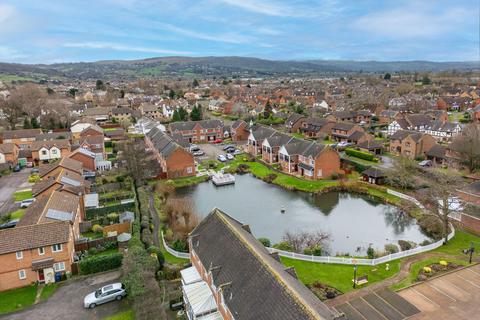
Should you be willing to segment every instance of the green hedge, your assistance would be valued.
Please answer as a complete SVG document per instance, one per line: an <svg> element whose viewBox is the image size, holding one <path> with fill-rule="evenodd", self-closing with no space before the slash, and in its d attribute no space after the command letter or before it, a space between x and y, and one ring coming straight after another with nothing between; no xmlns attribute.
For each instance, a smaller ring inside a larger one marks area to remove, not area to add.
<svg viewBox="0 0 480 320"><path fill-rule="evenodd" d="M88 209L86 211L86 217L88 220L93 219L97 218L95 217L103 216L109 213L116 212L120 212L128 210L131 211L135 208L135 202L131 202L133 203L119 204L100 208Z"/></svg>
<svg viewBox="0 0 480 320"><path fill-rule="evenodd" d="M350 148L346 148L345 151L346 154L350 156L357 157L357 158L369 161L376 162L378 161L373 154L366 152L361 151Z"/></svg>
<svg viewBox="0 0 480 320"><path fill-rule="evenodd" d="M370 165L366 165L353 161L349 159L341 159L341 161L345 164L351 165L355 170L356 171L361 173L362 172L366 170L371 167Z"/></svg>
<svg viewBox="0 0 480 320"><path fill-rule="evenodd" d="M114 269L120 267L122 264L123 254L119 253L115 253L108 255L102 255L96 256L82 260L79 264L80 268L80 274L84 275L106 271Z"/></svg>

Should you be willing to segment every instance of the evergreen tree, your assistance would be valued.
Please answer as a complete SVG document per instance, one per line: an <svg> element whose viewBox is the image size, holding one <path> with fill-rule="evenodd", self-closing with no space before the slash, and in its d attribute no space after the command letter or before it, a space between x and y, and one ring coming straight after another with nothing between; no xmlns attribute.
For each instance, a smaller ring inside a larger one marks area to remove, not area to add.
<svg viewBox="0 0 480 320"><path fill-rule="evenodd" d="M55 122L54 118L49 118L48 123L48 129L51 130L55 129Z"/></svg>
<svg viewBox="0 0 480 320"><path fill-rule="evenodd" d="M386 73L384 76L384 80L390 80L391 78L391 74L390 73Z"/></svg>
<svg viewBox="0 0 480 320"><path fill-rule="evenodd" d="M180 115L178 109L174 110L172 118L172 122L176 122L181 121Z"/></svg>
<svg viewBox="0 0 480 320"><path fill-rule="evenodd" d="M172 89L170 89L169 93L169 97L170 99L174 99L176 95L174 90Z"/></svg>
<svg viewBox="0 0 480 320"><path fill-rule="evenodd" d="M26 116L24 119L23 125L23 129L31 129L32 127L31 123L30 122Z"/></svg>
<svg viewBox="0 0 480 320"><path fill-rule="evenodd" d="M198 87L199 85L199 81L196 79L194 79L192 83L193 88L194 87Z"/></svg>
<svg viewBox="0 0 480 320"><path fill-rule="evenodd" d="M192 109L191 113L190 114L190 119L193 121L197 121L202 119L201 106L197 105L195 105Z"/></svg>
<svg viewBox="0 0 480 320"><path fill-rule="evenodd" d="M35 129L40 128L40 125L35 117L32 117L30 123L31 121L31 127Z"/></svg>
<svg viewBox="0 0 480 320"><path fill-rule="evenodd" d="M188 119L188 112L182 107L181 106L178 110L179 115L180 119L180 121L187 121Z"/></svg>
<svg viewBox="0 0 480 320"><path fill-rule="evenodd" d="M271 106L269 101L267 101L266 106L265 104L263 115L265 119L269 118L272 112L272 106Z"/></svg>

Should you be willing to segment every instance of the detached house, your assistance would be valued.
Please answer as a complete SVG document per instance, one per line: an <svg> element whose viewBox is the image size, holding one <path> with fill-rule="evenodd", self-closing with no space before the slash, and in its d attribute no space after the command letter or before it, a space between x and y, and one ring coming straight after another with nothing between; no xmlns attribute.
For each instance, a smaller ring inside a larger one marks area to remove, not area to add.
<svg viewBox="0 0 480 320"><path fill-rule="evenodd" d="M32 154L32 159L36 164L43 163L53 160L68 156L71 151L71 146L69 141L65 139L61 140L37 141L32 143L30 147Z"/></svg>
<svg viewBox="0 0 480 320"><path fill-rule="evenodd" d="M260 126L252 126L250 129L250 133L248 137L247 144L247 152L255 156L258 154L262 154L262 143L264 139L271 136L277 132L270 127Z"/></svg>
<svg viewBox="0 0 480 320"><path fill-rule="evenodd" d="M390 137L390 152L397 155L402 156L413 159L426 156L426 153L436 144L436 140L430 135L421 133L420 132L399 130L401 131L398 131Z"/></svg>
<svg viewBox="0 0 480 320"><path fill-rule="evenodd" d="M337 123L332 127L331 136L333 140L341 142L342 141L357 144L374 138L371 135L367 134L363 128L353 123L341 122L342 123Z"/></svg>
<svg viewBox="0 0 480 320"><path fill-rule="evenodd" d="M153 151L161 169L161 173L164 178L175 178L191 176L195 176L196 173L194 159L193 155L180 145L172 138L156 127L155 127L146 134L145 139L146 145Z"/></svg>
<svg viewBox="0 0 480 320"><path fill-rule="evenodd" d="M422 131L432 124L432 116L425 114L410 114L405 116L402 118L398 118L390 123L387 129L387 134L392 135L399 130Z"/></svg>
<svg viewBox="0 0 480 320"><path fill-rule="evenodd" d="M36 139L36 137L42 133L41 129L22 129L18 130L14 130L4 131L1 136L1 143L5 144L6 143L13 143L17 145L21 149L25 149L29 147Z"/></svg>
<svg viewBox="0 0 480 320"><path fill-rule="evenodd" d="M461 132L462 129L459 123L446 122L440 120L433 122L421 131L432 136L438 140L443 141L449 141L456 135Z"/></svg>
<svg viewBox="0 0 480 320"><path fill-rule="evenodd" d="M307 118L302 124L300 128L300 132L306 136L310 137L314 137L321 138L330 135L333 127L335 125L335 121L328 120L327 118Z"/></svg>
<svg viewBox="0 0 480 320"><path fill-rule="evenodd" d="M299 130L302 126L306 118L304 115L293 113L286 119L285 124L285 125L287 129L290 133L294 133L299 132Z"/></svg>
<svg viewBox="0 0 480 320"><path fill-rule="evenodd" d="M249 133L248 126L246 122L242 120L235 120L230 127L230 137L233 139L231 140L237 142L242 141L246 141L248 138Z"/></svg>
<svg viewBox="0 0 480 320"><path fill-rule="evenodd" d="M4 164L15 165L16 165L18 160L19 154L19 149L17 145L13 143L3 143L5 144L0 144L0 165Z"/></svg>
<svg viewBox="0 0 480 320"><path fill-rule="evenodd" d="M299 281L293 268L286 268L279 260L278 255L270 253L251 233L248 225L244 225L218 209L214 209L190 234L188 241L192 266L181 271L182 279L182 289L187 319L210 320L250 320L254 319L271 320L324 320L345 319L344 315L326 306L306 287Z"/></svg>
<svg viewBox="0 0 480 320"><path fill-rule="evenodd" d="M215 141L217 139L223 139L225 135L224 132L224 126L221 120L201 120L199 121L175 122L170 124L169 128L170 134L179 134L186 138L190 143L205 142Z"/></svg>

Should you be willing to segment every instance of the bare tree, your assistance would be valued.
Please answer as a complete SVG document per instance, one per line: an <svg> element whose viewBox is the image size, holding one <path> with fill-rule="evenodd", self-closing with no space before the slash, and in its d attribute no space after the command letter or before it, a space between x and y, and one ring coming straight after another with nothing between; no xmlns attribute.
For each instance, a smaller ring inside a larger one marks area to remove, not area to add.
<svg viewBox="0 0 480 320"><path fill-rule="evenodd" d="M159 166L155 159L150 156L146 151L144 142L137 140L129 140L118 146L120 150L119 154L119 158L124 161L129 174L134 180L137 186L142 185L146 179L155 176Z"/></svg>
<svg viewBox="0 0 480 320"><path fill-rule="evenodd" d="M198 215L195 210L195 206L193 202L190 198L170 198L167 202L164 211L167 215L169 225L172 230L177 238L185 241L189 233L198 225L199 221Z"/></svg>
<svg viewBox="0 0 480 320"><path fill-rule="evenodd" d="M330 235L327 233L319 230L311 232L305 231L301 231L293 233L287 230L281 240L284 241L291 245L294 252L303 252L307 248L322 247L322 248L326 246L327 242L330 238Z"/></svg>
<svg viewBox="0 0 480 320"><path fill-rule="evenodd" d="M8 125L11 130L15 130L15 129L20 117L23 115L23 108L21 104L18 100L18 99L9 98L5 100L0 100L0 109L2 112Z"/></svg>
<svg viewBox="0 0 480 320"><path fill-rule="evenodd" d="M449 216L460 211L461 207L456 196L456 191L463 183L460 177L450 172L444 173L434 172L430 174L430 181L428 189L419 199L424 205L429 212L431 214L435 216L441 221L443 228L442 235L444 239L444 243L448 243L448 235L450 231Z"/></svg>
<svg viewBox="0 0 480 320"><path fill-rule="evenodd" d="M454 140L451 146L454 152L456 152L461 162L465 164L471 172L480 167L480 124L470 124L464 129L462 133L457 136Z"/></svg>
<svg viewBox="0 0 480 320"><path fill-rule="evenodd" d="M417 167L416 162L412 160L405 157L402 157L395 161L394 160L394 164L392 168L386 172L387 176L387 182L393 186L397 186L403 189L407 189L414 185L415 181L415 177L417 172Z"/></svg>

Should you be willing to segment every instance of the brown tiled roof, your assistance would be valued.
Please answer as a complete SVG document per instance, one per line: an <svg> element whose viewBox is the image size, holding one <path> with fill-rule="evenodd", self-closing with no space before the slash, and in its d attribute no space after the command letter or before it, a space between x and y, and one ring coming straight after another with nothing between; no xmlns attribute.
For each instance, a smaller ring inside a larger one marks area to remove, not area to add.
<svg viewBox="0 0 480 320"><path fill-rule="evenodd" d="M13 143L7 143L3 144L0 144L0 153L7 154L13 153L15 148L15 144Z"/></svg>
<svg viewBox="0 0 480 320"><path fill-rule="evenodd" d="M40 167L40 170L39 175L42 177L53 170L59 166L78 173L81 174L83 173L83 166L82 162L67 157L63 157L60 161L53 163Z"/></svg>
<svg viewBox="0 0 480 320"><path fill-rule="evenodd" d="M50 267L52 267L54 263L54 258L52 257L48 257L50 258L41 259L32 261L32 271L36 271L42 269Z"/></svg>
<svg viewBox="0 0 480 320"><path fill-rule="evenodd" d="M2 135L3 139L12 139L29 138L33 138L42 133L41 129L19 129L21 130L16 130L4 131Z"/></svg>
<svg viewBox="0 0 480 320"><path fill-rule="evenodd" d="M22 226L17 226L13 228L0 230L0 254L3 254L42 247L57 244L66 243L69 241L70 233L70 224L66 221L56 221L54 222L41 224Z"/></svg>
<svg viewBox="0 0 480 320"><path fill-rule="evenodd" d="M70 144L69 140L65 139L62 139L58 140L54 140L38 141L34 141L31 145L31 150L38 150L42 148L43 147L45 147L49 149L53 147L56 147L60 149L70 148Z"/></svg>

